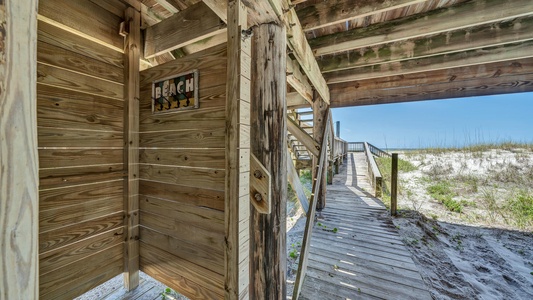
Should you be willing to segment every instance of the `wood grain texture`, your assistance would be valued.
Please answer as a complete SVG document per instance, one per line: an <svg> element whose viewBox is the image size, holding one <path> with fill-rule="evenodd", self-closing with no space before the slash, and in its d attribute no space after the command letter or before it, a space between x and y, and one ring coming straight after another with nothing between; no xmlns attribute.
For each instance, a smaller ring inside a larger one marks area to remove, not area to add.
<svg viewBox="0 0 533 300"><path fill-rule="evenodd" d="M123 194L123 180L114 180L116 181L102 182L96 182L89 184L74 186L63 188L58 188L46 190L41 190L39 194L40 201L39 202L39 210L42 212L52 209L62 208L68 206L82 204L93 200L106 199L115 199L119 197Z"/></svg>
<svg viewBox="0 0 533 300"><path fill-rule="evenodd" d="M73 205L65 206L40 212L39 223L39 229L40 233L58 229L62 227L86 221L115 213L122 210L122 193L117 197L112 197L100 199L91 198L91 200Z"/></svg>
<svg viewBox="0 0 533 300"><path fill-rule="evenodd" d="M241 124L248 126L250 119L250 111L242 108L250 106L241 103L250 103L250 91L246 89L246 84L250 79L250 51L251 45L250 38L243 37L242 32L247 29L248 17L248 12L243 2L239 0L228 2L228 38L227 51L228 55L227 78L226 124L225 129L227 137L225 141L226 160L225 213L225 240L224 251L225 255L224 294L224 299L249 299L250 276L249 271L249 221L250 208L249 197L249 174L250 148L241 148L241 140L249 139L249 135L244 138Z"/></svg>
<svg viewBox="0 0 533 300"><path fill-rule="evenodd" d="M225 129L220 127L219 128L186 130L163 132L147 132L139 134L140 140L140 147L145 148L151 147L174 148L223 148L225 140Z"/></svg>
<svg viewBox="0 0 533 300"><path fill-rule="evenodd" d="M147 195L170 200L174 200L180 203L184 203L211 208L222 211L224 210L224 192L213 190L189 187L180 185L174 185L144 180L140 180L140 194Z"/></svg>
<svg viewBox="0 0 533 300"><path fill-rule="evenodd" d="M533 2L526 0L521 0L509 2L504 2L497 0L484 0L480 1L467 1L448 8L433 11L426 14L421 14L410 16L383 24L377 24L363 28L358 28L334 34L322 36L308 41L315 55L324 55L364 47L368 47L430 35L484 24L488 24L504 20L530 15L533 7Z"/></svg>
<svg viewBox="0 0 533 300"><path fill-rule="evenodd" d="M251 150L253 154L271 175L270 195L271 199L271 214L265 214L253 209L250 215L251 234L250 239L250 262L251 271L250 298L255 299L281 299L286 297L286 250L287 166L287 127L286 80L285 76L286 64L286 32L283 26L267 24L254 28L254 35L252 39L252 54L251 125ZM251 167L250 172L254 171Z"/></svg>
<svg viewBox="0 0 533 300"><path fill-rule="evenodd" d="M86 278L91 278L99 275L106 266L111 265L119 264L123 256L121 243L114 246L96 253L90 256L85 257L68 265L62 266L53 272L40 276L39 284L40 288L40 297L46 299L52 299L54 295L50 293L61 294L71 288L71 284L77 285L79 281L84 282Z"/></svg>
<svg viewBox="0 0 533 300"><path fill-rule="evenodd" d="M123 137L122 132L93 131L81 130L75 130L60 128L39 128L38 133L38 139L39 147L86 147L90 148L113 147L123 147Z"/></svg>
<svg viewBox="0 0 533 300"><path fill-rule="evenodd" d="M187 45L216 35L225 29L224 23L221 23L219 18L204 2L199 2L150 27L146 28L144 53L146 58L150 58L182 47Z"/></svg>
<svg viewBox="0 0 533 300"><path fill-rule="evenodd" d="M69 149L65 150L61 149L40 149L39 154L40 168L55 168L72 167L103 164L122 164L122 149L111 149L113 150L105 149Z"/></svg>
<svg viewBox="0 0 533 300"><path fill-rule="evenodd" d="M123 242L124 228L120 227L91 237L87 239L74 243L64 247L39 254L40 272L40 276L46 275L46 274L55 270L105 249L121 243Z"/></svg>
<svg viewBox="0 0 533 300"><path fill-rule="evenodd" d="M314 3L296 11L304 30L308 31L336 24L345 22L352 19L360 18L375 14L381 13L426 1L428 0L395 0L391 1L385 0L366 0L362 1L342 0L333 0L335 1L321 2Z"/></svg>
<svg viewBox="0 0 533 300"><path fill-rule="evenodd" d="M39 170L40 186L43 189L73 185L85 184L98 181L119 179L124 177L123 166L122 162L117 164L92 165L88 166L79 166L60 168L53 168L41 169Z"/></svg>
<svg viewBox="0 0 533 300"><path fill-rule="evenodd" d="M123 132L123 113L124 101L112 99L51 86L37 84L37 109L38 125L41 127L49 127L92 130Z"/></svg>
<svg viewBox="0 0 533 300"><path fill-rule="evenodd" d="M90 76L101 79L105 79L111 81L123 84L124 80L123 68L114 66L96 59L90 58L84 55L52 45L42 42L38 42L37 61L40 63L54 66Z"/></svg>
<svg viewBox="0 0 533 300"><path fill-rule="evenodd" d="M183 222L173 216L167 217L141 210L140 219L141 226L152 229L159 232L190 244L196 245L196 246L216 252L222 251L224 242L224 238L223 234L197 227L185 222Z"/></svg>
<svg viewBox="0 0 533 300"><path fill-rule="evenodd" d="M142 271L155 278L159 278L159 281L180 291L184 295L192 299L223 299L222 290L215 292L205 288L184 277L179 275L162 260L154 250L148 245L142 242L140 250L141 256L140 265Z"/></svg>
<svg viewBox="0 0 533 300"><path fill-rule="evenodd" d="M151 165L141 164L139 167L139 178L169 184L174 184L185 185L191 187L212 189L213 190L224 191L224 184L225 172L224 170L212 169L166 166L158 165Z"/></svg>
<svg viewBox="0 0 533 300"><path fill-rule="evenodd" d="M118 83L103 80L62 69L52 66L41 64L37 64L37 81L38 83L62 88L85 93L122 100L123 96L123 85Z"/></svg>
<svg viewBox="0 0 533 300"><path fill-rule="evenodd" d="M224 256L223 251L213 251L210 249L199 247L194 244L185 242L168 235L152 230L152 229L141 226L140 231L141 242L152 245L156 245L167 252L174 255L205 268L222 275L224 272Z"/></svg>
<svg viewBox="0 0 533 300"><path fill-rule="evenodd" d="M123 226L123 212L119 212L112 215L102 217L60 228L60 229L39 234L39 252L45 252L74 243L91 236L94 235Z"/></svg>
<svg viewBox="0 0 533 300"><path fill-rule="evenodd" d="M123 38L118 34L121 18L93 3L89 1L48 0L39 1L39 19L83 37L94 42L104 45L116 51L123 52Z"/></svg>
<svg viewBox="0 0 533 300"><path fill-rule="evenodd" d="M107 47L95 43L85 38L55 26L42 21L38 21L38 40L51 45L80 54L87 57L101 61L110 65L122 68L124 66L123 61L123 54Z"/></svg>
<svg viewBox="0 0 533 300"><path fill-rule="evenodd" d="M140 30L141 22L140 12L130 7L124 11L124 16L129 32L125 41L125 47L124 58L125 62L124 75L125 80L124 85L124 99L125 103L124 118L124 163L127 170L127 177L124 181L123 207L126 217L124 221L124 225L126 229L126 236L124 246L124 286L127 290L131 290L135 288L139 285L139 225L139 179L139 101L140 78L139 76L140 68L141 34Z"/></svg>
<svg viewBox="0 0 533 300"><path fill-rule="evenodd" d="M186 167L196 167L203 168L224 169L225 163L225 153L224 149L210 148L212 149L197 149L193 150L185 149L140 149L140 164L156 164Z"/></svg>
<svg viewBox="0 0 533 300"><path fill-rule="evenodd" d="M0 1L0 161L0 271L2 275L0 282L0 299L18 299L29 298L38 299L38 262L37 258L38 244L38 170L36 116L36 67L35 63L36 51L36 15L38 1Z"/></svg>

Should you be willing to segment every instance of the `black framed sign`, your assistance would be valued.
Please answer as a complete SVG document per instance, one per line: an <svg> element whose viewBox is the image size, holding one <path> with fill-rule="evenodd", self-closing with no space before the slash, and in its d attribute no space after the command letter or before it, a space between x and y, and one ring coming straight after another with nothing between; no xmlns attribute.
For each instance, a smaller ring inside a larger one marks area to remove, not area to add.
<svg viewBox="0 0 533 300"><path fill-rule="evenodd" d="M179 111L191 109L199 108L198 87L198 70L194 70L189 72L179 74L169 77L157 80L152 83L152 109L153 113L162 113Z"/></svg>

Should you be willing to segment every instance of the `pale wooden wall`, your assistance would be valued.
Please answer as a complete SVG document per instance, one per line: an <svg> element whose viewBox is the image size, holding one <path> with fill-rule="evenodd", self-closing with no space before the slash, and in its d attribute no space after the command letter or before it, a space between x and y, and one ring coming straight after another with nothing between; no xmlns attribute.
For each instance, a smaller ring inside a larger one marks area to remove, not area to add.
<svg viewBox="0 0 533 300"><path fill-rule="evenodd" d="M153 277L193 299L213 299L224 298L224 198L225 176L225 112L226 90L226 45L221 45L141 72L140 95L140 187L140 269ZM194 69L199 69L199 89L200 109L164 114L151 114L151 83L155 80Z"/></svg>
<svg viewBox="0 0 533 300"><path fill-rule="evenodd" d="M40 165L39 212L39 283L41 299L70 299L90 289L123 272L124 240L124 170L123 165L124 83L123 56L120 50L124 39L117 34L121 18L118 11L114 14L89 1L41 0L39 6L37 57L37 115L39 158Z"/></svg>

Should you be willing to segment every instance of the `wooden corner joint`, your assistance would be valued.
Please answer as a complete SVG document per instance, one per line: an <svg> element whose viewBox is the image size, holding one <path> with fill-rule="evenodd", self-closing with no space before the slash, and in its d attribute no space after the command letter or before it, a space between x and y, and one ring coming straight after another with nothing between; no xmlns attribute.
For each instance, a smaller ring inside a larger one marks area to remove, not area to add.
<svg viewBox="0 0 533 300"><path fill-rule="evenodd" d="M253 205L258 212L264 214L271 214L271 175L268 171L258 159L252 154L250 156L250 200Z"/></svg>

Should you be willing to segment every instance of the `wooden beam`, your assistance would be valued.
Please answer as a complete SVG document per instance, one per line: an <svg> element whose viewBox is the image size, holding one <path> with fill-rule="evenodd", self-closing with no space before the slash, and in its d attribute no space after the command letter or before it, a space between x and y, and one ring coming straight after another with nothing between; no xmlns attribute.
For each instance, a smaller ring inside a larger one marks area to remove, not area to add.
<svg viewBox="0 0 533 300"><path fill-rule="evenodd" d="M307 5L303 8L296 11L305 32L337 24L343 23L350 20L366 17L374 14L378 14L416 4L428 1L426 0L390 0L386 1L382 0L360 0L356 1L352 0L335 0L331 1L323 1Z"/></svg>
<svg viewBox="0 0 533 300"><path fill-rule="evenodd" d="M220 21L219 17L206 5L202 1L198 3L146 29L145 38L145 49L144 54L147 59L182 47L190 44L216 35L225 31L225 26Z"/></svg>
<svg viewBox="0 0 533 300"><path fill-rule="evenodd" d="M305 146L307 150L313 154L314 156L318 156L319 155L320 145L304 130L296 124L293 120L289 119L288 118L287 127L288 131L299 141Z"/></svg>
<svg viewBox="0 0 533 300"><path fill-rule="evenodd" d="M120 18L112 13L89 1L51 0L46 0L39 3L39 12L38 19L42 21L68 31L84 38L122 53L124 45L123 37L119 35Z"/></svg>
<svg viewBox="0 0 533 300"><path fill-rule="evenodd" d="M365 47L369 47L436 34L449 31L502 21L508 19L517 18L533 14L533 2L529 0L502 1L498 0L480 0L478 1L467 1L450 7L432 11L424 15L415 15L382 24L382 23L324 36L310 40L309 42L316 56L346 51Z"/></svg>
<svg viewBox="0 0 533 300"><path fill-rule="evenodd" d="M227 51L228 55L227 76L226 125L225 168L226 172L225 187L225 276L224 287L225 299L249 299L249 234L250 203L249 196L250 146L249 138L250 126L250 70L251 58L250 39L242 35L243 30L247 30L247 12L243 3L239 0L235 0L228 3L228 44Z"/></svg>
<svg viewBox="0 0 533 300"><path fill-rule="evenodd" d="M445 55L436 56L383 64L377 66L373 66L344 70L327 74L328 83L337 83L391 76L402 75L413 73L434 71L457 67L461 67L473 65L481 65L505 61L518 60L533 57L533 40L522 43L509 44L489 48L472 50L463 52L458 52Z"/></svg>
<svg viewBox="0 0 533 300"><path fill-rule="evenodd" d="M139 83L140 61L141 34L140 30L141 20L140 12L129 6L124 13L124 18L128 25L129 31L125 41L124 60L124 104L124 161L128 174L124 184L124 209L126 216L125 220L126 236L124 246L124 285L127 290L131 290L139 285L139 175L139 105L140 81Z"/></svg>
<svg viewBox="0 0 533 300"><path fill-rule="evenodd" d="M287 104L288 108L292 109L299 108L303 108L310 107L310 106L309 102L298 93L296 92L292 92L287 94L286 98L287 100Z"/></svg>
<svg viewBox="0 0 533 300"><path fill-rule="evenodd" d="M0 1L0 141L0 225L0 269L2 273L0 283L0 299L19 299L23 298L38 299L39 295L38 276L38 244L39 204L38 190L39 178L38 174L39 166L37 147L37 104L36 85L37 67L36 63L37 35L37 0L20 1L14 0Z"/></svg>
<svg viewBox="0 0 533 300"><path fill-rule="evenodd" d="M299 63L287 57L287 83L291 85L305 100L312 104L313 96L313 90L306 76L301 73Z"/></svg>
<svg viewBox="0 0 533 300"><path fill-rule="evenodd" d="M463 67L459 67L434 71L415 73L361 80L330 85L331 90L338 90L334 94L345 93L349 94L367 90L374 90L387 89L412 86L425 85L467 80L489 78L503 77L507 76L533 73L533 58L525 58L527 59L514 60L499 62L488 64L474 65Z"/></svg>
<svg viewBox="0 0 533 300"><path fill-rule="evenodd" d="M417 58L448 54L456 52L478 49L502 45L509 43L525 42L533 39L533 17L525 17L469 28L462 29L451 32L447 32L428 37L423 37L412 40L403 41L348 51L347 53L334 54L323 57L318 62L323 73L390 62L394 62Z"/></svg>
<svg viewBox="0 0 533 300"><path fill-rule="evenodd" d="M287 152L287 172L288 180L298 199L305 213L307 214L309 209L309 203L306 195L303 189L303 186L300 180L299 176L289 152Z"/></svg>
<svg viewBox="0 0 533 300"><path fill-rule="evenodd" d="M322 75L317 62L310 47L297 15L289 0L272 0L270 2L274 11L283 23L287 29L287 44L292 53L300 65L303 71L315 89L320 95L323 101L329 104L330 99L329 90L325 80Z"/></svg>
<svg viewBox="0 0 533 300"><path fill-rule="evenodd" d="M299 261L297 274L293 291L292 300L297 300L302 288L306 273L308 260L309 250L311 244L312 228L313 230L316 208L316 195L318 195L322 186L322 176L313 178L312 191L310 202L310 208L307 216ZM320 161L314 173L318 174L322 174L325 165L327 153L327 137L329 133L328 126L326 126L322 135L324 137L321 144L321 149L318 161ZM327 116L329 116L328 112Z"/></svg>
<svg viewBox="0 0 533 300"><path fill-rule="evenodd" d="M227 23L227 1L213 0L201 0L225 23Z"/></svg>
<svg viewBox="0 0 533 300"><path fill-rule="evenodd" d="M326 128L330 128L329 123L329 106L323 102L315 99L313 106L313 139L318 143L328 136L323 135L329 130ZM316 208L320 210L324 209L326 205L326 176L327 166L322 167L322 173L313 173L313 178L322 177L321 181L320 181L322 185L319 189L319 193L314 195L316 198ZM314 155L312 161L313 159L313 172L315 172L319 169L318 165L323 163L326 164L326 162L318 159L321 158L317 155ZM327 153L327 140L326 142L326 147L319 150L323 151ZM319 95L315 95L316 98Z"/></svg>
<svg viewBox="0 0 533 300"><path fill-rule="evenodd" d="M272 205L271 204L272 194L271 196L272 183L272 177L270 173L266 168L252 153L250 156L250 200L257 212L263 214L270 214Z"/></svg>
<svg viewBox="0 0 533 300"><path fill-rule="evenodd" d="M503 94L525 92L533 91L533 74L522 74L510 76L493 78L487 78L463 81L455 81L444 83L435 83L430 85L414 86L391 89L375 90L367 90L359 92L353 92L349 93L342 89L333 89L332 94L336 97L331 107L342 107L407 102L414 101L437 100L442 99Z"/></svg>
<svg viewBox="0 0 533 300"><path fill-rule="evenodd" d="M250 257L254 258L250 263L251 268L250 272L252 280L250 287L250 299L284 299L286 294L287 259L286 244L287 169L287 134L286 77L286 35L284 26L274 24L262 24L253 28L252 45L253 52L252 59L251 120L251 151L266 168L272 177L271 195L272 199L270 215L261 214L258 210L252 210L251 217L251 248Z"/></svg>

